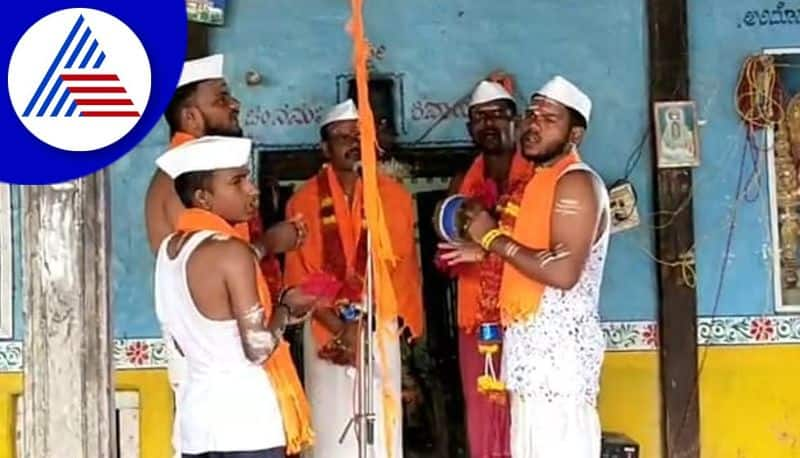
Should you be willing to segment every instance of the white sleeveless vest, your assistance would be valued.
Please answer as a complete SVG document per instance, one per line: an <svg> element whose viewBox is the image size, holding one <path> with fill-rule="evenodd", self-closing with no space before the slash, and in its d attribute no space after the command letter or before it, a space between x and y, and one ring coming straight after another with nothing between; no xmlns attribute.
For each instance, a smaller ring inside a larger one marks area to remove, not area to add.
<svg viewBox="0 0 800 458"><path fill-rule="evenodd" d="M186 373L176 394L176 414L180 429L181 453L194 454L216 452L259 450L285 446L285 438L282 418L274 390L264 368L246 359L235 320L218 321L206 318L197 308L191 296L186 271L187 263L195 249L216 232L200 231L187 240L175 259L169 259L166 248L172 236L163 242L158 252L155 271L155 307L157 316L166 334L175 340L185 355Z"/></svg>
<svg viewBox="0 0 800 458"><path fill-rule="evenodd" d="M502 376L509 391L535 399L557 401L595 406L599 390L599 380L605 345L598 312L600 292L610 232L609 198L601 179L589 166L583 163L577 163L568 167L561 175L577 170L589 171L599 183L601 191L599 198L600 207L604 212L606 223L602 234L593 245L577 283L569 291L545 286L538 311L523 322L511 324L504 334Z"/></svg>

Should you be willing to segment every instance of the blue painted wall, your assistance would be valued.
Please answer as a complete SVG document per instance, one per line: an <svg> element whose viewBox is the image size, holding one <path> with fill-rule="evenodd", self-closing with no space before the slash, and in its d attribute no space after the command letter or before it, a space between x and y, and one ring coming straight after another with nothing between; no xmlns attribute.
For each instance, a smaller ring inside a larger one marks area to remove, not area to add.
<svg viewBox="0 0 800 458"><path fill-rule="evenodd" d="M585 88L595 101L595 115L583 150L585 158L610 182L624 175L625 163L646 128L646 24L642 4L631 0L567 1L444 2L369 0L365 11L370 41L379 50L373 62L376 72L395 75L402 84L402 105L397 116L403 120L402 141L408 144L416 141L445 107L454 104L470 92L476 81L499 67L515 75L520 91L520 101L555 73L563 74ZM322 0L278 0L270 2L233 2L228 5L225 27L212 30L211 49L226 53L226 73L235 95L243 102L242 121L246 133L266 147L276 150L317 143L318 115L345 90L340 77L351 70L351 42L344 29L349 15L349 2ZM152 258L148 251L142 222L144 193L153 169L153 162L168 140L162 124L137 149L111 167L112 197L112 266L116 336L129 337L158 335L158 330L152 310ZM614 237L603 296L602 315L609 320L654 319L656 303L656 270L646 253L654 251L648 226ZM423 144L467 144L464 110L456 110L456 115L435 129ZM646 149L631 177L640 197L639 211L647 215L653 212L649 154ZM265 77L261 86L246 86L245 73L255 69Z"/></svg>
<svg viewBox="0 0 800 458"><path fill-rule="evenodd" d="M595 2L510 0L492 5L466 1L435 5L422 0L400 2L369 0L366 15L371 42L380 50L373 62L376 71L394 75L402 84L403 143L413 143L441 111L468 93L475 81L497 67L516 75L521 100L556 71L573 79L593 96L595 115L582 152L609 183L624 175L625 163L641 137L648 118L647 95L645 14L641 3L629 0L604 0ZM695 218L701 315L732 315L773 313L764 156L756 156L755 169L761 171L761 181L754 180L752 201L738 204L731 255L724 261L725 229L730 220L743 142L742 130L734 113L733 90L743 57L766 46L800 46L800 24L760 24L748 11L776 10L778 4L749 0L732 7L724 2L689 0L692 97L697 101L700 117L708 122L701 132L702 166L695 171ZM350 72L350 41L343 28L349 14L347 1L281 0L268 3L236 2L229 5L226 26L212 32L212 48L227 54L226 73L237 96L243 101L242 120L247 133L274 150L316 143L317 115L338 98L343 88L337 77ZM144 234L142 201L156 159L168 139L163 122L131 153L112 166L112 278L116 337L145 337L159 334L152 308L152 261ZM606 320L655 320L657 273L648 253L653 253L651 159L647 147L630 178L639 193L639 209L645 223L637 229L613 236L603 292L602 313ZM465 144L463 109L425 138L426 144ZM15 261L15 339L23 336L21 264ZM14 190L15 260L20 260L19 192ZM244 74L251 69L264 74L264 84L253 88L244 84ZM714 311L722 263L728 262L720 303ZM800 76L788 69L789 88L800 89ZM749 159L743 172L748 179L755 166ZM800 2L781 6L799 12Z"/></svg>
<svg viewBox="0 0 800 458"><path fill-rule="evenodd" d="M111 274L114 335L119 338L146 337L161 336L153 308L153 270L154 258L151 254L144 224L144 196L155 168L154 161L164 151L168 137L167 124L162 121L151 132L147 138L121 160L110 167L111 195Z"/></svg>
<svg viewBox="0 0 800 458"><path fill-rule="evenodd" d="M716 315L772 314L774 309L767 181L766 157L763 152L745 158L744 181L752 183L744 197L736 202L736 187L745 141L743 128L735 112L734 93L740 69L747 55L760 52L764 47L800 47L800 1L783 2L748 0L733 2L689 0L690 53L692 97L697 101L700 115L708 123L701 131L702 166L694 173L695 223L699 281L699 310L702 315L713 315L723 265L727 262L727 270L716 310ZM797 91L800 68L781 72L789 79L788 89ZM735 220L730 256L725 257L728 227L731 220ZM796 21L786 17L785 10L793 10Z"/></svg>

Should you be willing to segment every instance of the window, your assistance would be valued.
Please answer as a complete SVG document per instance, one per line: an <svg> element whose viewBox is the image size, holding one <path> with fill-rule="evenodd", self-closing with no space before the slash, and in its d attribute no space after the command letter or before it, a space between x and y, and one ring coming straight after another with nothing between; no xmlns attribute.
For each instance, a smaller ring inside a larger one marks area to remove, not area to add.
<svg viewBox="0 0 800 458"><path fill-rule="evenodd" d="M13 279L12 270L12 259L13 255L11 231L12 227L11 214L11 193L10 186L5 184L0 183L0 339L13 337L12 290L12 283Z"/></svg>
<svg viewBox="0 0 800 458"><path fill-rule="evenodd" d="M777 312L800 312L800 48L764 49L764 53L774 56L776 71L786 96L783 104L784 114L783 119L778 125L767 130L769 188L770 192L770 209L775 307Z"/></svg>
<svg viewBox="0 0 800 458"><path fill-rule="evenodd" d="M115 440L116 456L120 458L133 458L141 456L141 448L140 427L141 420L140 393L136 391L115 391L114 404L115 410L111 419L112 427L116 427ZM15 411L15 422L16 426L15 437L16 441L15 446L16 452L15 456L20 457L24 456L22 452L24 444L24 398L19 394L16 398Z"/></svg>

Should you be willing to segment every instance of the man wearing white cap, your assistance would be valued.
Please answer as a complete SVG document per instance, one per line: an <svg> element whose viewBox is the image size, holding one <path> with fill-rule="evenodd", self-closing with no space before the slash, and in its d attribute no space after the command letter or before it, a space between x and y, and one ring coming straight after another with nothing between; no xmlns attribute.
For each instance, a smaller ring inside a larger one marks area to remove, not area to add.
<svg viewBox="0 0 800 458"><path fill-rule="evenodd" d="M238 118L240 104L230 93L223 74L223 55L217 54L207 57L186 61L175 92L165 112L165 118L169 126L171 135L170 148L174 148L194 139L207 135L218 135L241 137L242 133ZM156 251L165 237L174 231L178 216L186 209L174 188L173 180L161 170L156 170L146 193L145 211L148 236L152 252ZM261 256L284 251L301 243L303 231L299 222L277 223L259 239L253 241ZM176 411L180 397L177 393L186 370L182 356L169 335L163 334L167 346L170 382L176 393ZM173 447L178 455L177 440L180 434L177 421L173 431ZM243 235L251 232L247 221L235 226ZM266 256L264 263L270 262L276 265L278 261ZM251 224L259 219L255 213ZM280 271L278 267L269 271ZM270 283L280 283L279 279Z"/></svg>
<svg viewBox="0 0 800 458"><path fill-rule="evenodd" d="M477 332L482 323L499 321L499 310L497 306L497 291L490 288L481 288L481 274L482 262L476 258L474 265L450 270L450 274L458 277L458 306L459 360L465 404L467 429L470 454L471 458L510 458L509 441L509 409L504 399L478 392L477 381L484 371L485 357L479 351ZM518 153L515 132L516 103L505 87L497 82L485 80L479 83L475 89L470 100L468 130L480 152L462 179L454 178L451 186L459 194L480 200L487 209L494 209L500 195L504 194L509 184L525 176L531 165ZM461 253L452 246L442 242L439 246L437 265L443 266ZM495 364L499 368L499 353L495 358ZM475 254L483 258L483 253L476 250Z"/></svg>
<svg viewBox="0 0 800 458"><path fill-rule="evenodd" d="M358 167L361 155L358 113L352 99L331 108L323 118L320 131L322 153L327 162L320 172L301 186L287 204L287 218L302 212L309 226L306 244L286 255L285 280L287 285L308 284L318 278L319 283L327 282L335 285L334 308L318 309L304 331L305 386L312 408L313 423L316 436L314 448L307 458L352 458L359 455L355 429L351 428L340 444L340 438L354 415L355 399L355 357L362 317L366 262L366 225L363 212L363 191ZM400 183L379 173L378 186L383 205L397 262L390 268L394 290L397 297L397 310L384 310L385 305L378 300L376 316L383 318L376 325L380 331L376 335L383 350L377 360L374 383L376 411L374 458L402 457L401 365L398 318L414 338L422 332L422 305L420 272L413 227L413 208L411 195Z"/></svg>
<svg viewBox="0 0 800 458"><path fill-rule="evenodd" d="M503 380L511 398L511 448L513 458L595 458L600 455L601 431L596 406L604 345L598 314L598 303L609 235L608 197L601 179L591 168L580 160L578 149L590 118L591 104L589 97L565 78L556 76L532 96L521 130L521 152L535 167L529 179L512 188L500 204L503 209L498 222L486 210L473 213L468 232L476 244L464 251L476 251L478 246L491 258L500 259L495 275L501 275L499 301L502 321L506 328L503 344Z"/></svg>
<svg viewBox="0 0 800 458"><path fill-rule="evenodd" d="M311 440L306 400L282 334L291 319L303 319L317 300L296 289L285 291L274 306L252 248L233 226L251 218L258 191L248 178L251 141L243 138L204 137L186 143L167 152L156 161L160 169L174 180L176 192L186 209L179 215L175 232L164 239L158 251L155 272L155 307L160 324L180 346L188 362L188 374L179 393L181 398L177 421L181 424L180 445L182 457L225 458L283 458L287 446Z"/></svg>
<svg viewBox="0 0 800 458"><path fill-rule="evenodd" d="M186 61L175 92L165 111L165 118L169 126L171 138L170 143L171 148L193 139L210 135L241 137L242 133L238 118L240 105L239 101L231 95L223 73L224 56L219 54L207 57ZM184 208L173 189L171 180L163 173L156 171L147 192L146 203L146 215L148 235L152 250L156 251L162 239L173 230L176 217ZM276 224L258 243L259 252L263 254L282 252L294 247L299 243L296 223ZM243 224L240 229L246 231L248 226Z"/></svg>

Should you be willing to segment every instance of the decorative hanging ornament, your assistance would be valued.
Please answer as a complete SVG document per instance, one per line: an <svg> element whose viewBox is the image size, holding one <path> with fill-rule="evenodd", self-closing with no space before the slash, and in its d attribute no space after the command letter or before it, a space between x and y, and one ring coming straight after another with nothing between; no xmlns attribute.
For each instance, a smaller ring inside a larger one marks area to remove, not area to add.
<svg viewBox="0 0 800 458"><path fill-rule="evenodd" d="M494 322L490 323L482 323L478 330L478 352L484 356L484 370L482 375L478 377L477 384L479 393L486 395L492 400L501 403L505 402L505 384L498 378L494 365L493 357L500 351L502 340L501 328L499 323Z"/></svg>

